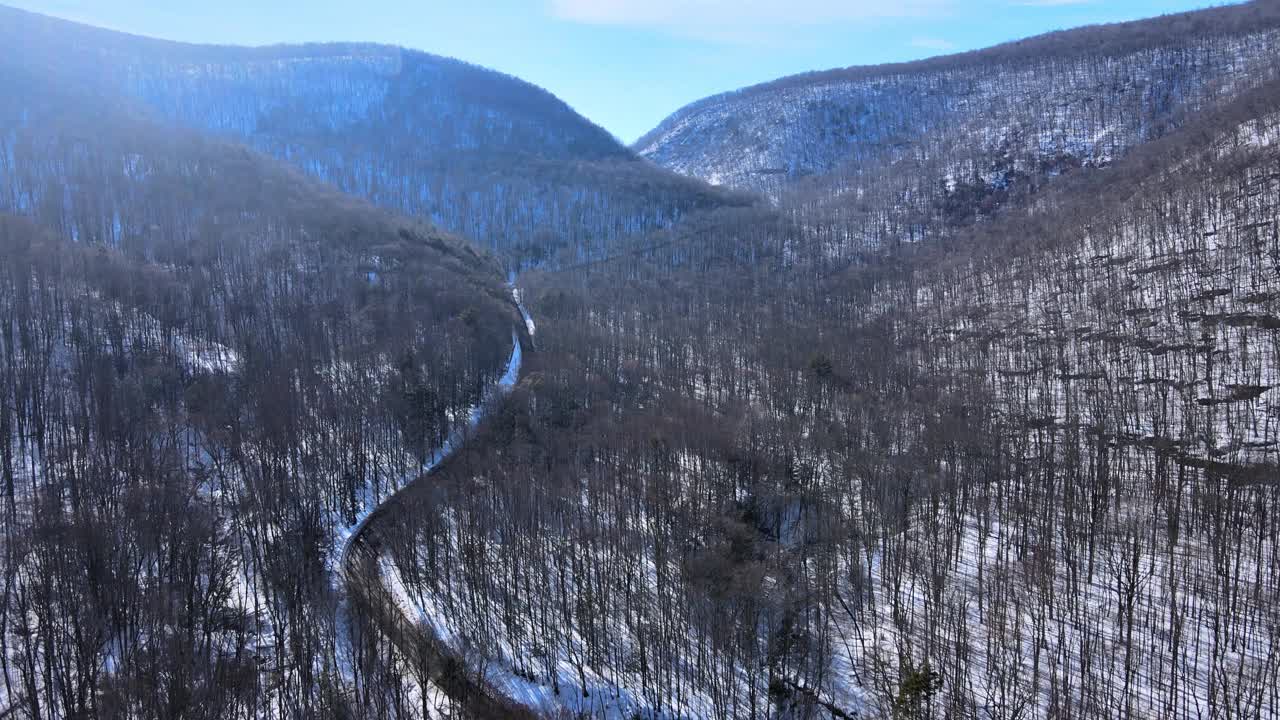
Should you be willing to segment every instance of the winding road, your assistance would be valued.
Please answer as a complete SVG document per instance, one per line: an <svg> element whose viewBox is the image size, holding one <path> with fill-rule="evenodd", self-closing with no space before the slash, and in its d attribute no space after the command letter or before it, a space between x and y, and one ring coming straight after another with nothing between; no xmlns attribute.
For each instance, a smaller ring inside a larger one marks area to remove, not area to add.
<svg viewBox="0 0 1280 720"><path fill-rule="evenodd" d="M437 473L464 443L467 437L486 417L491 407L509 392L519 382L524 352L520 330L512 330L513 349L504 374L487 392L483 399L471 412L466 424L453 432L440 448L436 450L420 474L382 502L366 511L353 526L347 529L338 550L335 575L339 597L336 621L339 663L348 682L355 683L355 669L358 665L356 637L362 627L375 627L388 638L420 677L427 678L472 717L481 718L532 720L538 716L534 712L504 697L466 668L463 662L452 654L418 618L410 615L396 599L382 571L386 540L379 532L380 520L393 515L403 508L408 494ZM536 328L511 278L512 300L524 324L523 331L531 346Z"/></svg>

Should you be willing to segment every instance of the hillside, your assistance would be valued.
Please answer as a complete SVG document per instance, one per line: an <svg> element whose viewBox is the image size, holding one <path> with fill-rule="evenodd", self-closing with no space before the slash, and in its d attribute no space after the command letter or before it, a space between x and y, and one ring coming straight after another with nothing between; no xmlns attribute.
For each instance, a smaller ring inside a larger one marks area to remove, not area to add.
<svg viewBox="0 0 1280 720"><path fill-rule="evenodd" d="M95 94L131 100L157 120L238 139L346 192L505 251L512 260L542 261L563 250L575 258L598 252L616 238L668 225L684 213L734 200L701 184L654 168L550 94L523 81L454 60L389 46L348 44L243 48L187 45L120 34L0 7L0 63L27 67L53 81L88 86Z"/></svg>
<svg viewBox="0 0 1280 720"><path fill-rule="evenodd" d="M645 153L679 171L769 194L770 203L654 168L546 93L512 78L406 50L366 45L226 49L159 42L0 9L0 122L0 718L44 718L788 720L1280 718L1280 79L1276 75L1277 5L1258 2L1137 23L1077 30L913 65L813 73L700 103L648 138ZM472 233L493 255L423 218Z"/></svg>
<svg viewBox="0 0 1280 720"><path fill-rule="evenodd" d="M1274 73L1280 37L1280 5L1268 0L1117 25L1069 30L975 52L906 64L852 68L796 76L702 100L677 112L634 145L638 153L669 169L719 185L762 191L776 198L788 192L833 199L873 186L888 166L925 165L930 181L998 186L1022 176L1061 172L1082 165L1105 165L1140 143L1155 139L1195 113L1259 84Z"/></svg>
<svg viewBox="0 0 1280 720"><path fill-rule="evenodd" d="M105 99L6 67L0 111L0 463L4 593L0 605L0 708L17 717L261 717L275 712L328 717L350 714L352 701L340 680L350 667L335 618L340 596L328 573L341 535L363 512L416 476L442 438L459 428L488 385L501 377L519 318L510 301L500 262L445 232L347 197L245 146L150 122Z"/></svg>
<svg viewBox="0 0 1280 720"><path fill-rule="evenodd" d="M986 194L946 186L927 196L867 192L857 203L799 193L778 196L778 211L732 209L693 218L630 248L625 261L530 273L524 280L541 335L528 378L462 461L409 500L414 508L387 524L383 566L403 607L497 688L544 713L612 718L1271 717L1277 713L1275 477L1280 477L1277 325L1278 85L1262 80L1190 109L1153 138L1134 138L1111 158L1045 177L985 208ZM938 186L941 170L972 158L959 140L919 147L926 163L886 165L864 181L900 174L894 189ZM875 231L875 243L849 237L854 221Z"/></svg>
<svg viewBox="0 0 1280 720"><path fill-rule="evenodd" d="M833 273L810 231L762 211L724 213L651 244L632 261L532 274L527 280L541 344L528 377L461 462L409 499L412 508L386 524L383 563L403 606L498 688L544 713L610 718L1273 717L1277 712L1276 479L1280 474L1278 156L1280 95L1274 82L1212 111L1110 166L1067 178L993 220L883 251Z"/></svg>

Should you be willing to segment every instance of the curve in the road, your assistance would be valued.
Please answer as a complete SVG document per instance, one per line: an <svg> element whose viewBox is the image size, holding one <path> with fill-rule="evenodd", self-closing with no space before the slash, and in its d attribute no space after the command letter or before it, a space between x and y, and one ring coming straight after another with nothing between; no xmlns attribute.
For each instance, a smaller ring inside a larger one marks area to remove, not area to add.
<svg viewBox="0 0 1280 720"><path fill-rule="evenodd" d="M336 571L339 593L336 623L338 661L347 682L354 682L356 660L352 618L363 616L367 622L373 622L393 642L404 657L474 718L535 719L535 712L506 698L470 674L417 619L408 615L394 599L381 572L382 543L374 530L378 519L388 516L399 507L406 493L433 475L448 461L483 420L494 403L507 394L519 382L524 353L520 332L512 330L513 349L504 373L472 411L465 425L452 433L442 446L436 450L418 477L377 505L364 512L353 526L344 531L337 555ZM536 327L512 279L512 298L522 320L527 337L532 340Z"/></svg>

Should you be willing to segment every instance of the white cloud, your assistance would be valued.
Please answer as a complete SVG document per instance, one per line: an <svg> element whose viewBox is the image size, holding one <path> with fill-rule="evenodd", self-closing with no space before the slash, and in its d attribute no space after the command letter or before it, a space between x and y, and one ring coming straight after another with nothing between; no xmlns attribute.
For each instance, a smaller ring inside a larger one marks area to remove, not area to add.
<svg viewBox="0 0 1280 720"><path fill-rule="evenodd" d="M853 22L878 19L939 15L953 5L954 0L826 0L655 0L549 0L550 11L558 18L579 23L639 27L707 38L720 39L766 34L779 29L809 26L835 22Z"/></svg>

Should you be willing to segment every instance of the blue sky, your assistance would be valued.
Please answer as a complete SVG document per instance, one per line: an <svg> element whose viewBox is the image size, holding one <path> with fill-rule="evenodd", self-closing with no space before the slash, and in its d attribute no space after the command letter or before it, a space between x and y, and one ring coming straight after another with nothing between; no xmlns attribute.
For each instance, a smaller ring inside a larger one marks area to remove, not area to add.
<svg viewBox="0 0 1280 720"><path fill-rule="evenodd" d="M513 74L548 89L626 142L631 142L681 106L708 95L804 71L914 59L980 47L1056 29L1137 18L1208 6L1207 0L177 0L0 0L15 6L121 30L177 40L243 44L339 40L367 40L397 44L465 60Z"/></svg>

